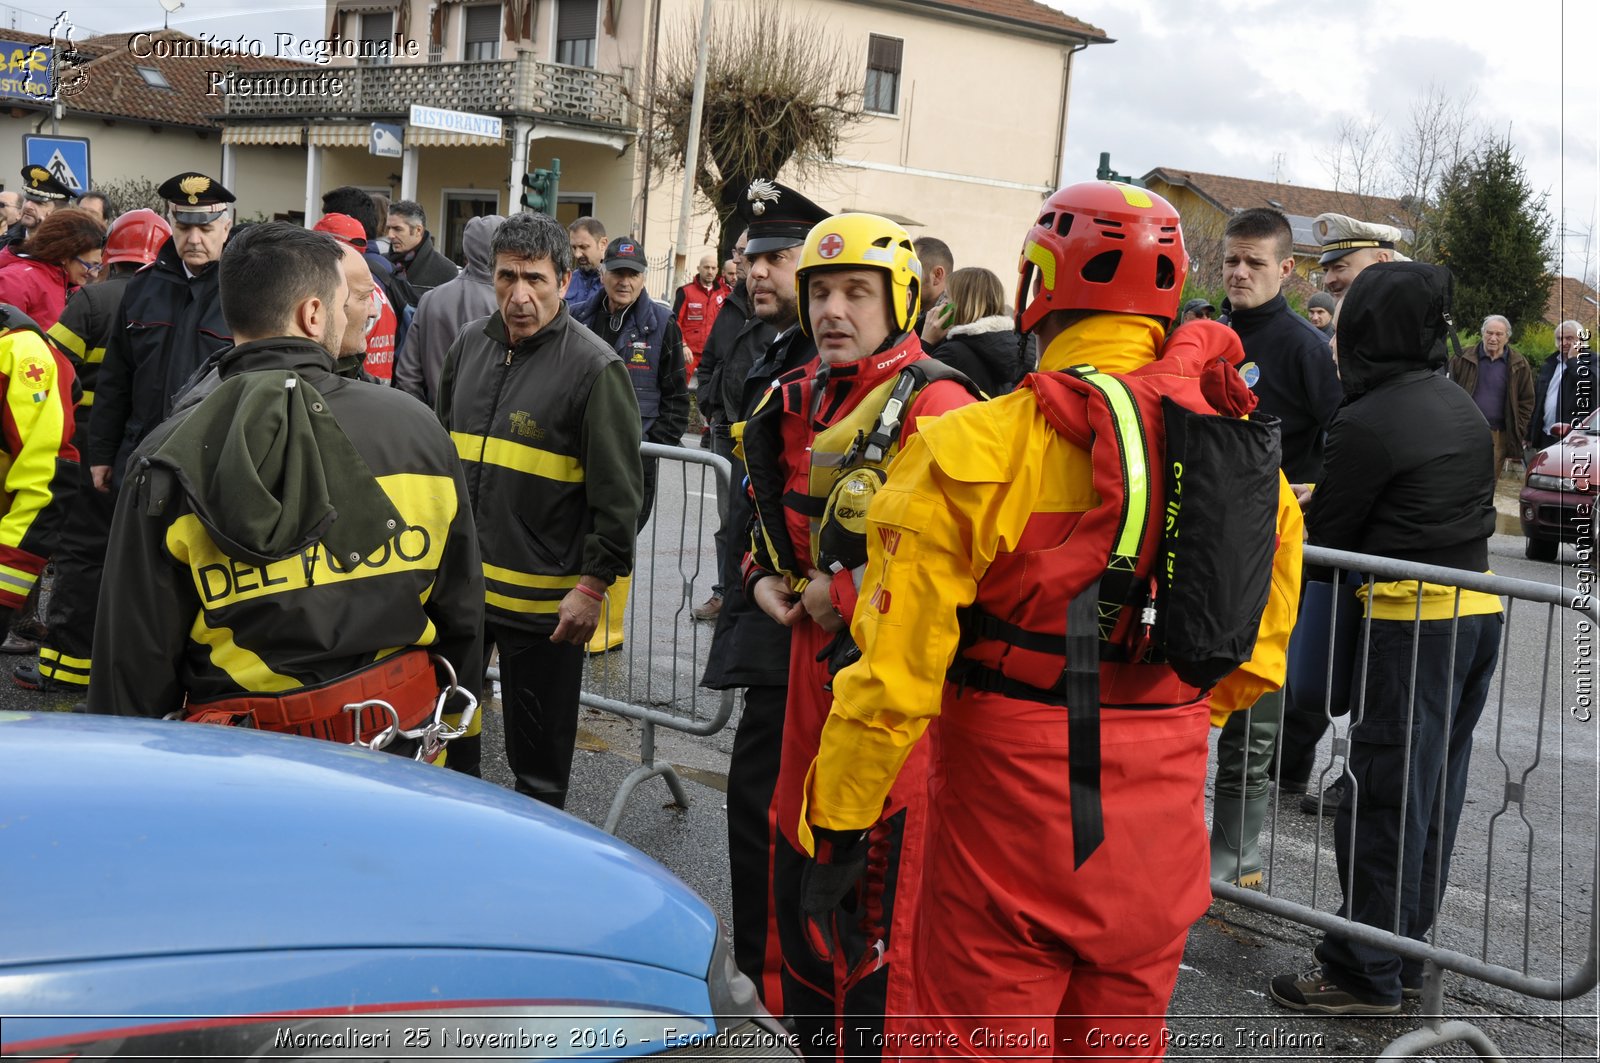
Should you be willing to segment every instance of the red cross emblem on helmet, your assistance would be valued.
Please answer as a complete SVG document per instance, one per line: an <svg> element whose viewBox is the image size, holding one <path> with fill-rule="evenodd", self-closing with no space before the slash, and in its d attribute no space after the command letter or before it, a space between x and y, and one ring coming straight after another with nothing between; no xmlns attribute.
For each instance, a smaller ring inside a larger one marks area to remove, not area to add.
<svg viewBox="0 0 1600 1063"><path fill-rule="evenodd" d="M838 233L828 233L818 243L818 254L825 259L832 259L838 256L844 249L844 240Z"/></svg>

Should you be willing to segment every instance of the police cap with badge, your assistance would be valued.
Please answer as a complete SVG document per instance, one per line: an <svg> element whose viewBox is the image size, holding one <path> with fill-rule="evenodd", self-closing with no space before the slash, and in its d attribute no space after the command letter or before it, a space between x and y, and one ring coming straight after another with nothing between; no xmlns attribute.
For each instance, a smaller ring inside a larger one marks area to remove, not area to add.
<svg viewBox="0 0 1600 1063"><path fill-rule="evenodd" d="M189 225L205 225L225 213L228 207L237 198L228 189L206 175L195 172L184 172L170 178L158 187L158 194L169 203L173 222Z"/></svg>
<svg viewBox="0 0 1600 1063"><path fill-rule="evenodd" d="M737 210L747 230L747 242L744 254L749 256L802 245L813 227L831 216L830 212L819 206L798 192L779 183L762 178L752 181L738 201Z"/></svg>
<svg viewBox="0 0 1600 1063"><path fill-rule="evenodd" d="M1402 231L1394 226L1362 221L1340 214L1330 212L1319 215L1313 222L1312 229L1322 248L1319 264L1325 266L1356 250L1365 248L1384 249L1394 252L1394 261L1410 261L1394 249L1403 236Z"/></svg>
<svg viewBox="0 0 1600 1063"><path fill-rule="evenodd" d="M48 168L31 164L23 167L20 172L23 180L21 191L26 198L39 202L54 202L58 204L77 198L77 193L59 179Z"/></svg>

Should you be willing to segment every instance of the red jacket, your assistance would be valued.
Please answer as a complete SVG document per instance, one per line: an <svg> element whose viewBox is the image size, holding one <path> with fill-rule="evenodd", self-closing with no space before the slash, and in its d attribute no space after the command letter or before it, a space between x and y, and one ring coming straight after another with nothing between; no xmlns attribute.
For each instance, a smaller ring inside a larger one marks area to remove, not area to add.
<svg viewBox="0 0 1600 1063"><path fill-rule="evenodd" d="M60 317L72 287L65 270L55 265L20 255L9 249L0 251L0 302L15 306L26 314L44 331L48 331Z"/></svg>
<svg viewBox="0 0 1600 1063"><path fill-rule="evenodd" d="M685 343L690 349L693 361L697 363L718 313L731 291L719 276L709 289L703 286L696 277L677 291L675 300L674 313ZM692 366L688 372L692 376Z"/></svg>

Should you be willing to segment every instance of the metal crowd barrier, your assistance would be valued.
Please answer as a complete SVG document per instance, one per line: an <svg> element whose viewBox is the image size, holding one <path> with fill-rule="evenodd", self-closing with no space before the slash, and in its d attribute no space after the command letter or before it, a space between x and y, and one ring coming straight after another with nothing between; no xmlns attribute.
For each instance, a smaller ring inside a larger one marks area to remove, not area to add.
<svg viewBox="0 0 1600 1063"><path fill-rule="evenodd" d="M1275 793L1260 836L1265 878L1259 890L1213 879L1215 897L1423 963L1422 1015L1426 1025L1391 1042L1379 1059L1401 1059L1451 1042L1464 1042L1484 1060L1505 1058L1486 1032L1469 1022L1444 1019L1442 974L1446 969L1529 997L1569 1001L1594 989L1597 979L1595 901L1600 875L1595 833L1600 810L1596 787L1594 699L1600 611L1595 602L1592 558L1579 568L1575 589L1307 546L1305 562L1360 574L1364 580L1416 580L1497 594L1506 606L1498 665L1474 738L1466 792L1444 897L1436 897L1438 914L1425 941L1396 933L1399 914L1385 928L1354 922L1336 913L1349 883L1339 881L1332 819L1286 807L1300 797ZM1325 699L1322 714L1333 723L1332 761L1312 771L1311 795L1341 776L1359 810L1360 791L1346 765L1352 734L1367 708L1362 683L1366 661L1356 661L1348 717L1334 717ZM1569 871L1581 877L1575 893L1564 889ZM1271 778L1279 777L1281 745L1274 751ZM1584 959L1564 970L1568 948ZM1415 711L1415 655L1408 716ZM1560 941L1558 949L1540 950L1535 940ZM1450 652L1455 650L1458 624L1451 623ZM1520 695L1537 689L1535 705ZM1405 764L1413 763L1408 736ZM1353 835L1351 853L1363 843Z"/></svg>
<svg viewBox="0 0 1600 1063"><path fill-rule="evenodd" d="M688 797L673 765L655 760L655 729L659 726L702 737L717 733L729 722L735 703L735 691L710 691L698 686L709 652L713 624L694 622L691 613L698 597L707 597L718 573L714 535L733 472L729 460L709 450L641 443L641 457L658 465L656 496L651 516L636 543L634 572L624 614L625 641L620 648L587 657L580 703L640 722L642 763L620 785L603 828L613 834L629 798L641 782L660 775L678 805L687 808ZM600 619L604 628L614 605L609 596Z"/></svg>

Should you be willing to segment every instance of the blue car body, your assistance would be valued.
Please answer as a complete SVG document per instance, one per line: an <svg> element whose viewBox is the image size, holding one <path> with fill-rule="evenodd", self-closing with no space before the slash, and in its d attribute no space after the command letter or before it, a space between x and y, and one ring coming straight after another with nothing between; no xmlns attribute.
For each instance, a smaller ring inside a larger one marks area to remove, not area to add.
<svg viewBox="0 0 1600 1063"><path fill-rule="evenodd" d="M651 1055L727 1032L730 1009L756 1017L721 944L715 916L701 899L652 860L585 824L499 787L403 759L321 741L221 727L81 716L0 712L0 740L7 766L0 781L0 861L14 890L0 943L0 1010L4 1051L224 1055L345 1049L344 1058L452 1055L477 1047L493 1058Z"/></svg>

